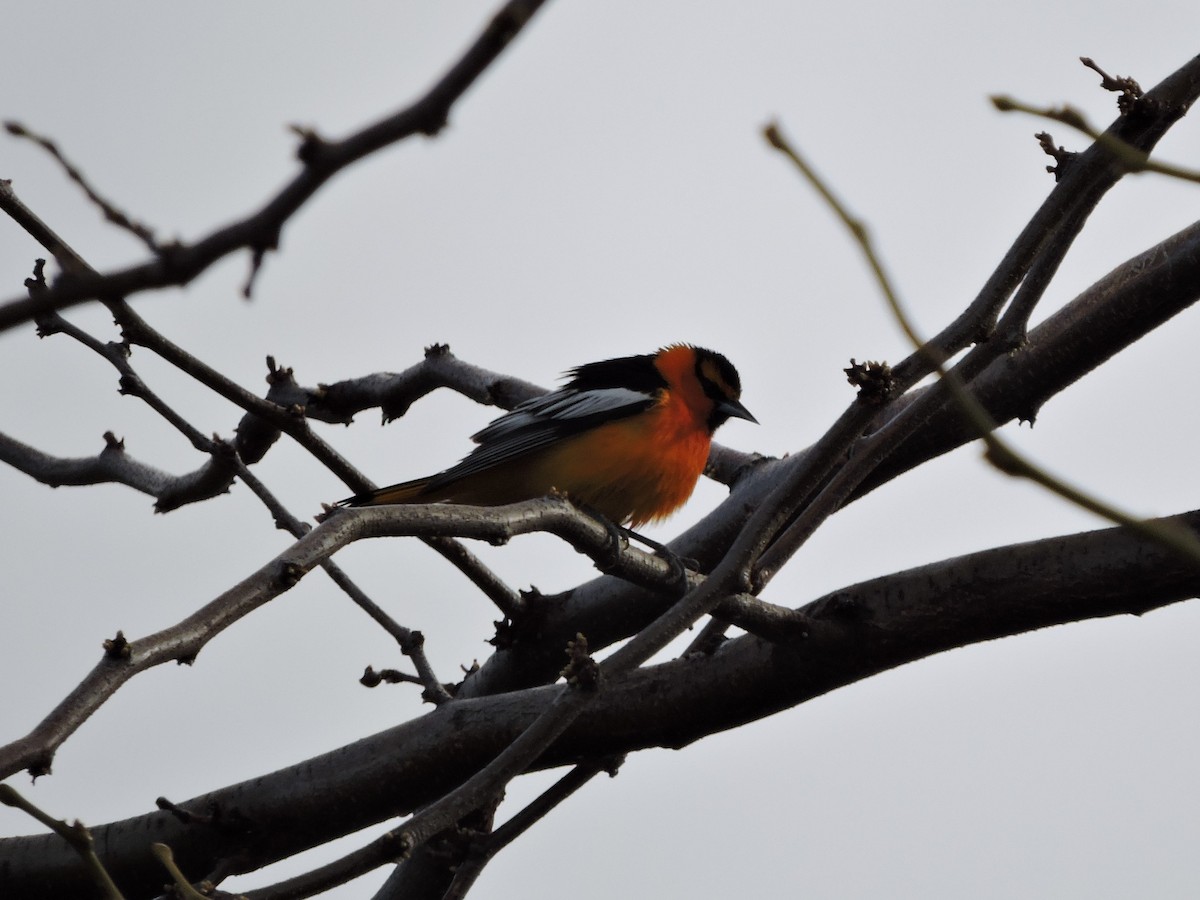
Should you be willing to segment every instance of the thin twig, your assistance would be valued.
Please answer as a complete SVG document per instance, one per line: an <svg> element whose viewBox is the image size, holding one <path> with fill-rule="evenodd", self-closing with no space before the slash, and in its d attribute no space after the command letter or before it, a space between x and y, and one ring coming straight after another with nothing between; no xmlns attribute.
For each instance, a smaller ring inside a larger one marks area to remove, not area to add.
<svg viewBox="0 0 1200 900"><path fill-rule="evenodd" d="M736 594L724 599L713 611L711 620L692 641L681 656L712 653L728 627L734 626L772 643L788 645L801 642L808 637L812 626L812 619L801 611L767 602L750 594Z"/></svg>
<svg viewBox="0 0 1200 900"><path fill-rule="evenodd" d="M983 363L972 349L959 365L999 420L1032 419L1038 408L1107 360L1200 299L1200 223L1196 223L1122 263L1031 331L1026 345L1017 353L1003 352L977 376L964 367ZM599 580L577 587L548 603L539 619L539 635L563 639L581 630L599 647L625 639L664 607L663 600L629 586ZM943 392L934 413L920 416L926 425L870 471L846 499L847 504L925 462L976 439L938 384L917 388L879 412L880 422L868 422L858 431L870 433L934 390ZM770 492L792 471L806 465L812 447L780 460L765 461L740 483L729 501L671 545L677 554L708 561L744 524L749 510L771 501ZM552 676L554 665L538 647L524 642L492 656L464 682L455 696L472 697L514 689ZM757 567L770 574L791 557L786 535L762 557ZM1200 73L1200 59L1191 68Z"/></svg>
<svg viewBox="0 0 1200 900"><path fill-rule="evenodd" d="M667 561L626 545L615 551L603 526L562 499L552 497L496 508L442 505L384 506L345 510L313 530L242 581L177 624L145 638L128 642L119 659L106 657L28 735L0 748L0 779L26 767L35 773L48 772L55 750L121 686L139 672L169 662L191 662L209 641L247 614L295 586L304 575L347 544L372 537L427 536L452 535L500 543L518 535L542 531L554 533L594 559L601 560L617 574L670 591L676 577Z"/></svg>
<svg viewBox="0 0 1200 900"><path fill-rule="evenodd" d="M482 33L454 66L421 98L408 107L338 141L324 141L309 129L297 153L303 164L301 171L258 211L190 245L178 245L147 262L102 276L72 274L59 279L41 302L18 298L0 305L0 332L52 310L60 310L104 297L125 297L152 289L188 283L213 264L233 252L245 249L261 259L261 254L276 247L284 225L331 178L354 162L413 135L435 135L445 125L452 107L521 32L545 0L511 0L497 12Z"/></svg>
<svg viewBox="0 0 1200 900"><path fill-rule="evenodd" d="M150 228L132 219L95 190L77 167L67 160L54 142L31 131L20 123L9 121L4 126L9 133L17 137L28 139L49 153L62 167L69 178L81 187L86 195L101 211L109 222L132 234L157 256L163 252Z"/></svg>
<svg viewBox="0 0 1200 900"><path fill-rule="evenodd" d="M993 95L990 99L995 108L1002 112L1019 112L1061 123L1083 133L1112 154L1124 169L1131 173L1152 172L1195 183L1200 183L1200 171L1151 159L1149 154L1129 144L1109 132L1101 131L1091 124L1083 113L1070 105L1058 107L1037 107L1004 95Z"/></svg>
<svg viewBox="0 0 1200 900"><path fill-rule="evenodd" d="M104 300L129 341L144 346L215 392L241 407L253 416L270 423L291 437L356 493L373 489L375 485L311 430L302 409L289 408L257 397L163 336L121 299ZM68 244L19 200L8 186L0 184L0 204L53 254L67 272L94 272L90 265ZM448 547L448 539L434 537L430 542L494 600L501 596L498 586L502 581L465 547ZM220 482L225 473L216 469L223 461L214 456L214 463L201 471L203 479L193 479L186 483L199 499L205 499L204 491L222 492L229 484ZM189 495L160 498L156 507L162 512L182 504ZM178 427L191 428L154 397L157 409ZM35 299L44 299L47 293L36 279L25 281ZM271 392L287 390L284 375L290 380L290 369L271 381ZM39 315L39 319L56 327L65 320L52 311ZM146 390L138 378L132 374L128 385L131 392ZM257 446L269 445L274 438L256 434ZM246 420L239 427L239 437L250 432ZM239 450L247 441L239 441L233 446ZM106 357L117 364L116 356L105 353ZM191 437L196 434L195 429L184 430ZM41 266L35 272L40 277Z"/></svg>
<svg viewBox="0 0 1200 900"><path fill-rule="evenodd" d="M119 393L141 399L189 441L195 449L209 456L209 460L198 472L163 483L163 487L156 492L156 512L167 512L188 503L199 502L228 491L234 477L231 450L228 446L203 434L146 385L129 361L129 348L127 344L103 343L54 311L38 318L39 336L65 334L107 360L119 372ZM35 266L34 275L25 282L32 297L42 296L46 289L43 261L39 260Z"/></svg>
<svg viewBox="0 0 1200 900"><path fill-rule="evenodd" d="M433 671L423 649L424 639L420 632L409 629L399 624L353 582L340 566L331 559L324 559L319 563L331 580L361 609L365 612L395 640L403 653L411 658L418 671L418 677L412 680L424 687L424 698L436 704L448 701L453 698ZM303 537L312 529L288 511L240 458L238 462L238 475L273 515L276 525L298 539Z"/></svg>
<svg viewBox="0 0 1200 900"><path fill-rule="evenodd" d="M367 490L371 483L336 451L312 432L303 416L258 397L180 347L153 328L120 297L106 296L101 299L122 329L126 342L145 347L227 400L271 423L290 436L355 491ZM25 228L58 262L64 271L79 275L95 274L95 269L63 239L23 204L8 185L0 184L0 206ZM31 289L31 300L40 306L35 317L46 320L55 310L46 302L53 289Z"/></svg>
<svg viewBox="0 0 1200 900"><path fill-rule="evenodd" d="M496 794L509 780L521 773L571 724L598 692L571 688L570 678L567 684L531 725L490 762L453 791L420 811L408 822L355 852L298 878L249 895L254 900L277 900L300 895L300 891L342 882L409 853ZM758 509L710 576L695 587L596 667L586 682L600 685L634 670L720 604L723 599L748 587L751 563L760 554L782 519L793 512L785 505L781 508L768 506Z"/></svg>
<svg viewBox="0 0 1200 900"><path fill-rule="evenodd" d="M284 882L247 892L247 900L288 900L307 896L343 883L390 862L407 857L413 850L467 815L492 798L514 777L527 769L563 732L586 706L595 693L567 686L562 689L537 719L491 761L454 790L423 809L402 826L389 831L362 847L332 862Z"/></svg>
<svg viewBox="0 0 1200 900"><path fill-rule="evenodd" d="M481 592L496 605L503 615L514 621L520 618L527 610L527 603L520 593L509 586L497 575L484 565L478 564L478 560L461 542L449 539L427 538L424 542L462 571Z"/></svg>
<svg viewBox="0 0 1200 900"><path fill-rule="evenodd" d="M123 900L123 896L96 854L92 834L78 819L70 825L65 821L54 818L26 799L9 784L0 784L0 803L20 809L63 838L78 854L84 862L90 878L108 900Z"/></svg>
<svg viewBox="0 0 1200 900"><path fill-rule="evenodd" d="M487 865L496 855L598 775L603 772L615 777L624 757L614 759L582 763L576 766L498 828L475 842L464 860L456 866L454 878L441 900L462 900Z"/></svg>
<svg viewBox="0 0 1200 900"><path fill-rule="evenodd" d="M1057 478L1013 449L1011 445L996 434L997 423L955 372L948 370L940 353L921 338L905 309L873 246L867 229L851 215L815 172L803 162L782 137L777 128L771 127L769 137L772 144L789 156L844 223L863 253L891 312L914 347L926 356L957 406L970 421L986 447L985 458L1005 474L1027 478L1043 486L1057 495L1114 523L1134 528L1200 566L1200 539L1188 530L1134 516ZM1058 264L1059 259L1043 256L1040 260L1049 260L1045 276L1037 280L1037 297L1043 292ZM1027 321L1032 305L1027 303L1028 309L1023 309L1022 321Z"/></svg>
<svg viewBox="0 0 1200 900"><path fill-rule="evenodd" d="M1065 253L1083 220L1082 211L1097 200L1096 190L1064 195L1059 188L1034 216L968 309L930 341L918 346L912 355L895 368L876 367L881 374L870 392L859 391L859 407L865 400L877 407L876 414L938 365L969 342L991 335L1003 303L1036 260ZM835 472L828 466L831 481L814 494L819 483L810 483L808 493L815 497L796 521L790 522L758 563L754 584L759 590L784 561L795 553L824 519L838 509L852 493L857 482L862 480L932 413L933 405L927 400L920 408L920 419L908 409L882 427L893 441L890 445L879 433L858 441L862 427L853 434L856 446L852 461ZM865 225L854 217L786 139L777 125L769 124L763 132L769 144L786 156L825 200L858 242L871 246ZM977 348L970 365L979 365L981 356L1000 354L1004 349L998 340ZM887 283L881 261L869 252L868 261L877 278ZM843 418L853 424L865 414L852 408ZM1028 292L1028 304L1034 303L1041 293ZM854 374L869 374L867 367L854 368Z"/></svg>
<svg viewBox="0 0 1200 900"><path fill-rule="evenodd" d="M151 851L171 876L176 893L181 900L209 900L195 888L178 867L170 847L162 843L154 842L151 846Z"/></svg>
<svg viewBox="0 0 1200 900"><path fill-rule="evenodd" d="M714 608L729 594L738 592L748 583L750 562L766 543L763 535L775 527L778 514L769 507L758 511L713 573L597 666L589 661L586 680L581 674L568 678L568 686L561 688L541 714L492 760L455 789L415 814L409 821L350 854L292 880L247 894L253 900L283 900L347 881L388 862L404 857L494 796L512 779L526 770L571 724L601 690L587 689L586 685L600 686L637 668ZM576 642L585 644L582 634Z"/></svg>

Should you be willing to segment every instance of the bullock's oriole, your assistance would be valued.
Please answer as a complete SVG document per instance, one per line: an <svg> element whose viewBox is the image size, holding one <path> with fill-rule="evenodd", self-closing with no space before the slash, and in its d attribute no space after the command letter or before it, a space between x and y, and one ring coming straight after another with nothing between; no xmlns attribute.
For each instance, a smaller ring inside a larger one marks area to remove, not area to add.
<svg viewBox="0 0 1200 900"><path fill-rule="evenodd" d="M569 380L561 389L522 403L472 436L478 447L458 464L432 476L389 486L342 501L347 506L445 502L497 506L538 497L557 491L615 523L636 526L668 516L689 498L705 466L714 430L731 417L757 422L740 401L741 383L734 366L720 353L677 343L653 353L585 364L567 372Z"/></svg>

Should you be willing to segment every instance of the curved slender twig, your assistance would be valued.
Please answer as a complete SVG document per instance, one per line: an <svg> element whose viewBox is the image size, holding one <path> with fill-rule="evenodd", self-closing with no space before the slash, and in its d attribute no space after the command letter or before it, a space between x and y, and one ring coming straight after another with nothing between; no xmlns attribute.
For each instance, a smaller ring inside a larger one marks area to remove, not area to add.
<svg viewBox="0 0 1200 900"><path fill-rule="evenodd" d="M451 108L517 36L543 4L545 0L511 0L503 6L460 60L421 98L413 104L341 140L328 141L310 130L303 132L299 154L303 169L258 211L192 244L168 246L148 262L104 275L64 272L42 299L14 299L0 305L0 332L50 311L59 311L88 301L130 296L147 290L188 283L215 262L237 250L248 249L259 263L264 253L275 248L284 225L333 176L361 158L414 135L435 135L446 125Z"/></svg>

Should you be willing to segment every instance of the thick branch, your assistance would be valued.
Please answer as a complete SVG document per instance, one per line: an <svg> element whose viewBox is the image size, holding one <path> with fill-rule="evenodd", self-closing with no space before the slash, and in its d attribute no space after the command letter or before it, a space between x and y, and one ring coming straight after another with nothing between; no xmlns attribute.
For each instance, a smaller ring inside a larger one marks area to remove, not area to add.
<svg viewBox="0 0 1200 900"><path fill-rule="evenodd" d="M1200 300L1200 227L1197 223L1129 261L1032 330L1025 347L994 362L970 384L997 423L1032 417L1044 402L1159 325ZM548 604L538 626L541 639L552 643L582 631L597 648L633 635L664 607L663 597L609 580L591 581ZM763 461L736 483L730 496L719 508L671 543L673 551L697 561L704 572L743 525L750 511L766 502L788 470L805 464L809 449L782 460ZM977 435L952 404L935 413L917 434L900 446L850 497L851 501L924 462L975 439ZM497 651L463 686L468 697L542 683L558 662L539 642L521 642ZM913 391L896 404L895 415L928 388Z"/></svg>
<svg viewBox="0 0 1200 900"><path fill-rule="evenodd" d="M1142 613L1200 593L1200 577L1167 551L1123 529L1115 528L984 551L878 579L839 591L804 608L814 623L807 638L790 647L747 636L729 641L711 656L695 656L637 670L608 684L537 765L537 769L655 746L675 747L773 713L900 664L963 645L1090 617ZM148 833L175 848L185 871L209 871L220 861L236 860L236 871L246 871L425 804L444 794L508 746L552 701L559 689L545 687L447 704L417 719L315 759L180 804L188 810L222 809L229 818L210 825L186 824L162 811L94 829L107 868L130 897L149 896L162 877L144 852ZM72 854L47 837L0 840L0 853L9 863L6 900L70 894L82 877ZM1192 529L1200 526L1200 512L1175 518Z"/></svg>
<svg viewBox="0 0 1200 900"><path fill-rule="evenodd" d="M1030 332L1027 343L1020 349L996 360L971 382L971 389L998 425L1014 420L1033 421L1045 403L1098 366L1200 300L1200 221L1122 264ZM953 405L948 405L930 419L926 427L897 450L859 489L858 497L924 462L972 440L977 435ZM910 403L928 388L904 398Z"/></svg>
<svg viewBox="0 0 1200 900"><path fill-rule="evenodd" d="M451 108L483 72L487 70L543 4L544 0L510 0L496 15L469 50L426 95L412 105L340 141L326 142L310 132L299 150L303 169L256 213L219 230L194 244L172 246L146 263L105 275L63 274L42 298L16 299L0 305L0 331L6 330L51 310L61 310L95 299L126 297L147 290L188 283L219 259L239 249L249 249L258 257L276 247L284 224L333 176L356 161L394 143L417 134L435 135L447 122Z"/></svg>

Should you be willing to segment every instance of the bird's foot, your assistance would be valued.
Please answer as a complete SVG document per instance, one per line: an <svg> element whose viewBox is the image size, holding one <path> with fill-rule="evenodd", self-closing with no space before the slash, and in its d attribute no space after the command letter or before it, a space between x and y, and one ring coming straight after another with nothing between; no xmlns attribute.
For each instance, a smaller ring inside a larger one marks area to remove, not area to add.
<svg viewBox="0 0 1200 900"><path fill-rule="evenodd" d="M675 553L666 545L645 536L631 529L621 528L627 539L635 540L649 548L658 556L664 559L668 564L671 570L671 578L670 585L679 597L685 596L690 587L688 579L689 563L693 569L698 564L693 560L686 560Z"/></svg>
<svg viewBox="0 0 1200 900"><path fill-rule="evenodd" d="M628 542L628 531L615 523L607 517L588 507L585 511L604 527L607 534L607 540L602 552L595 560L596 567L606 574L616 569L620 561L623 542Z"/></svg>
<svg viewBox="0 0 1200 900"><path fill-rule="evenodd" d="M688 562L694 569L697 564L691 560L685 560L676 554L665 545L631 529L617 524L603 514L591 508L585 508L586 512L605 528L608 538L604 551L603 558L596 560L597 568L606 573L616 568L620 560L622 544L633 540L641 543L667 562L671 570L670 586L680 597L687 593L690 587L688 579Z"/></svg>

